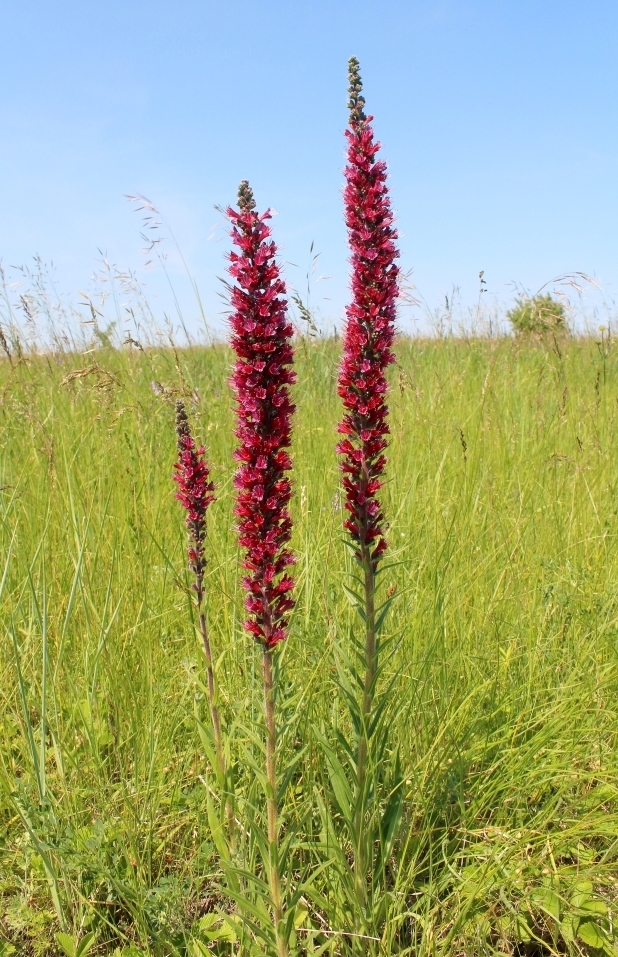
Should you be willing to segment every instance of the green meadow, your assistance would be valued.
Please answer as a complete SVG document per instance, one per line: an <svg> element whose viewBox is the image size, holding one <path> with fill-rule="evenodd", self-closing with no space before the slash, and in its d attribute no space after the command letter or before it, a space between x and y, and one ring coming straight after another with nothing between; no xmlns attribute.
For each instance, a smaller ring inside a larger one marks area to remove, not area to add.
<svg viewBox="0 0 618 957"><path fill-rule="evenodd" d="M297 586L289 639L278 653L281 749L306 748L280 800L285 827L296 834L289 881L313 879L320 893L303 895L297 918L296 949L299 954L468 955L618 954L618 347L606 336L537 343L516 338L399 340L390 380L391 438L383 500L388 522L389 556L381 587L393 600L385 627L389 651L380 683L391 686L389 749L400 754L405 781L402 822L388 865L385 920L368 942L355 940L315 809L331 785L319 737L348 720L337 679L336 652L361 625L346 589L354 568L344 542L336 454L338 341L297 339L296 356L293 517ZM0 956L95 955L177 957L259 953L226 895L206 805L211 781L203 736L208 717L204 662L187 567L184 519L171 478L175 457L174 400L184 398L196 435L207 447L218 497L208 513L208 617L219 683L220 705L240 788L251 788L251 767L243 760L242 727L262 723L260 653L245 634L233 513L233 405L227 381L233 357L225 346L117 350L105 343L86 355L55 353L0 361Z"/></svg>

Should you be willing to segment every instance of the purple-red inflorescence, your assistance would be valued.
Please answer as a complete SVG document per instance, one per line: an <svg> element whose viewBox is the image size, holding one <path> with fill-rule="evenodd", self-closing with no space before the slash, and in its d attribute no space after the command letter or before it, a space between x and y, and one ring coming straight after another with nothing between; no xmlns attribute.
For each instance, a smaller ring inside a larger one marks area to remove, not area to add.
<svg viewBox="0 0 618 957"><path fill-rule="evenodd" d="M337 431L345 437L338 445L348 517L344 524L358 547L356 557L361 561L368 559L374 572L386 546L383 529L384 517L377 495L382 483L388 434L385 369L395 360L392 350L395 328L398 279L396 233L388 194L386 164L375 157L381 145L373 139L372 116L365 116L358 60L351 58L349 62L350 93L347 165L345 171L344 203L351 255L352 303L347 307L343 354L338 377L338 392L343 401L345 413Z"/></svg>
<svg viewBox="0 0 618 957"><path fill-rule="evenodd" d="M245 604L250 615L244 627L263 646L270 649L287 636L288 612L295 606L291 594L295 580L285 571L295 560L287 546L291 536L291 521L288 509L291 493L290 481L286 474L290 469L291 416L294 410L288 388L295 380L291 342L293 329L287 318L284 282L280 277L275 245L265 221L271 217L270 210L258 215L250 186L244 180L239 187L238 210L227 209L233 242L241 252L231 252L229 271L235 282L231 292L232 312L232 344L237 356L231 382L237 401L237 427L234 434L241 443L234 454L239 463L234 482L237 493L235 512L239 520L239 543L245 550L244 566L249 573L242 581L248 593Z"/></svg>
<svg viewBox="0 0 618 957"><path fill-rule="evenodd" d="M188 556L190 566L196 577L196 587L200 601L202 597L202 583L206 563L204 546L206 534L206 511L214 499L214 485L209 479L209 470L205 460L205 449L201 447L197 448L191 433L184 405L180 400L176 404L176 426L178 453L178 461L174 466L175 472L173 477L178 486L176 497L187 512L185 521L188 531L189 543Z"/></svg>

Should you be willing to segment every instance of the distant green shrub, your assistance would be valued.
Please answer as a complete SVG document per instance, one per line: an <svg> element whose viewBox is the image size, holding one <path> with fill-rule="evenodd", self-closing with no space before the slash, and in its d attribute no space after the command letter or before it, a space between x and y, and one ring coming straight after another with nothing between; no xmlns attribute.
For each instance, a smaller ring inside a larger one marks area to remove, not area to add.
<svg viewBox="0 0 618 957"><path fill-rule="evenodd" d="M568 332L568 328L564 306L552 298L550 294L539 295L528 298L518 298L513 308L506 314L516 334L524 335L543 334L550 332Z"/></svg>

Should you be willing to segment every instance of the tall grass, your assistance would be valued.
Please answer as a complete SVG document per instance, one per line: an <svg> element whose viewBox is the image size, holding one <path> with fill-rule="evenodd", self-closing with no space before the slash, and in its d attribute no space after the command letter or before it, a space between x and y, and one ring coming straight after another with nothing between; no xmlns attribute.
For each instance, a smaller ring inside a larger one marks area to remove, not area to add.
<svg viewBox="0 0 618 957"><path fill-rule="evenodd" d="M383 681L395 676L389 745L400 752L405 783L402 832L388 864L385 917L369 946L379 954L456 955L616 951L613 936L618 880L618 639L617 354L611 341L575 340L549 348L504 340L399 341L392 380L389 484L383 489L392 562L383 587L395 597L385 629L395 639ZM252 953L252 940L220 893L221 876L203 735L208 719L205 670L185 559L185 532L170 483L175 451L172 404L179 393L192 408L197 433L207 441L218 498L209 511L209 620L223 720L233 740L239 806L254 809L251 768L260 721L260 651L244 636L232 510L232 413L227 381L232 359L226 348L116 350L103 342L95 353L19 357L0 363L0 619L0 954L57 954L87 939L94 954ZM336 647L357 625L343 586L351 567L344 545L335 453L337 342L300 340L297 349L294 518L299 601L280 661L281 749L297 756L280 799L291 883L298 890L296 949L308 953L360 953L353 916L329 864L342 847L331 775L319 741L324 729L349 721L336 672Z"/></svg>

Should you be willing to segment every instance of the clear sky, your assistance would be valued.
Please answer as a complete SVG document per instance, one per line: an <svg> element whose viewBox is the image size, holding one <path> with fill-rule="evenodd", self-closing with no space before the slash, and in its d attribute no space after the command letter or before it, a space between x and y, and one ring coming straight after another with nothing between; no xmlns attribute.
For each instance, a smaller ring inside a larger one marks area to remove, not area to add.
<svg viewBox="0 0 618 957"><path fill-rule="evenodd" d="M431 309L459 286L463 305L476 303L481 268L491 297L508 303L515 282L532 291L561 273L578 270L595 276L609 301L618 290L618 4L613 0L329 0L51 0L4 0L0 41L0 257L6 267L32 262L34 254L54 263L58 287L67 293L87 289L101 250L118 268L138 271L157 315L173 308L159 269L144 271L139 216L124 194L141 192L159 208L172 229L213 324L222 324L221 283L227 241L221 216L212 207L233 202L240 178L251 180L259 206L275 207L274 234L282 249L289 284L304 289L311 242L321 255L316 273L331 277L314 284L313 299L326 321L339 320L345 303L348 266L341 203L348 56L360 58L367 104L389 165L393 204L398 216L402 265ZM197 310L178 255L165 231L160 231L171 279L187 321L193 324ZM403 325L414 313L403 309Z"/></svg>

